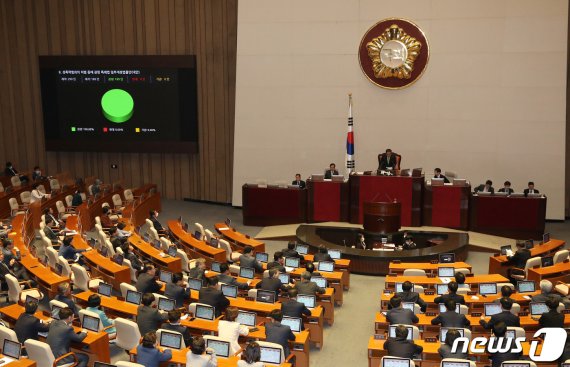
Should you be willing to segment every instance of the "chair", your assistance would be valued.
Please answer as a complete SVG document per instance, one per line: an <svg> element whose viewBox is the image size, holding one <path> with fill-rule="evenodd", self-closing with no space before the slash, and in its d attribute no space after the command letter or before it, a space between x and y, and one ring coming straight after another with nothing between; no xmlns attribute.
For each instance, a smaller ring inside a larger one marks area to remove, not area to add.
<svg viewBox="0 0 570 367"><path fill-rule="evenodd" d="M468 362L470 367L476 367L476 363L473 361L465 359L449 358L444 358L446 359L442 359L440 366L443 366L444 362L459 363L464 363ZM413 364L413 361L412 362Z"/></svg>
<svg viewBox="0 0 570 367"><path fill-rule="evenodd" d="M525 269L512 268L511 275L512 278L516 280L523 280L527 278L528 274L528 269L529 269L542 266L541 265L541 257L535 257L528 259L524 268Z"/></svg>
<svg viewBox="0 0 570 367"><path fill-rule="evenodd" d="M168 238L164 237L160 237L161 244L162 246L162 250L165 252L167 252L169 248L172 244L172 243Z"/></svg>
<svg viewBox="0 0 570 367"><path fill-rule="evenodd" d="M168 330L162 329L158 329L156 332L157 341L160 342L161 334L164 331L172 333L175 333L182 336L182 334L175 331ZM181 350L186 348L186 346L183 338L181 338L181 347L178 349L175 350ZM175 349L174 347L173 349Z"/></svg>
<svg viewBox="0 0 570 367"><path fill-rule="evenodd" d="M129 290L136 292L137 291L136 287L130 284L123 282L121 283L120 284L120 288L121 296L124 298L126 298L127 292Z"/></svg>
<svg viewBox="0 0 570 367"><path fill-rule="evenodd" d="M415 292L421 294L423 294L425 290L424 291L424 287L420 285L415 285L414 283L413 290Z"/></svg>
<svg viewBox="0 0 570 367"><path fill-rule="evenodd" d="M230 274L239 275L240 271L240 266L235 264L230 264L229 267Z"/></svg>
<svg viewBox="0 0 570 367"><path fill-rule="evenodd" d="M19 301L24 302L27 296L29 295L37 299L43 299L44 295L36 288L33 288L25 290L22 289L22 284L25 284L27 282L18 282L17 278L10 274L6 274L5 279L8 286L8 298L10 302L18 303Z"/></svg>
<svg viewBox="0 0 570 367"><path fill-rule="evenodd" d="M24 214L26 209L26 207L22 205L19 205L19 204L16 198L10 198L9 200L9 204L11 211L11 216L13 217L20 214Z"/></svg>
<svg viewBox="0 0 570 367"><path fill-rule="evenodd" d="M501 367L506 364L508 365L511 364L523 365L531 367L537 367L536 363L532 361L526 360L509 360L501 363Z"/></svg>
<svg viewBox="0 0 570 367"><path fill-rule="evenodd" d="M396 159L395 161L396 163L394 167L395 170L400 170L401 161L402 159L401 155L394 152L392 152L392 155L394 155ZM382 159L386 156L386 153L382 153L378 155L378 161L379 165L378 168L380 168L380 163Z"/></svg>
<svg viewBox="0 0 570 367"><path fill-rule="evenodd" d="M93 190L92 192L93 184L92 184L88 186L88 192L90 196L93 196Z"/></svg>
<svg viewBox="0 0 570 367"><path fill-rule="evenodd" d="M131 281L136 283L137 279L137 273L136 269L133 268L130 260L126 259L123 259L123 264L129 267L131 279Z"/></svg>
<svg viewBox="0 0 570 367"><path fill-rule="evenodd" d="M469 307L466 305L460 305L460 314L467 315L468 315Z"/></svg>
<svg viewBox="0 0 570 367"><path fill-rule="evenodd" d="M248 292L248 297L252 297L254 299L258 298L257 297L257 293L258 289L249 289Z"/></svg>
<svg viewBox="0 0 570 367"><path fill-rule="evenodd" d="M20 193L20 198L23 205L29 205L31 200L31 192L29 191L24 191Z"/></svg>
<svg viewBox="0 0 570 367"><path fill-rule="evenodd" d="M112 197L112 201L114 206L114 210L119 212L123 211L125 207L119 194L114 194Z"/></svg>
<svg viewBox="0 0 570 367"><path fill-rule="evenodd" d="M61 308L65 308L69 306L66 303L53 299L49 301L50 310L53 309L54 306Z"/></svg>
<svg viewBox="0 0 570 367"><path fill-rule="evenodd" d="M459 295L465 295L472 290L469 288L458 288L457 292L455 292Z"/></svg>
<svg viewBox="0 0 570 367"><path fill-rule="evenodd" d="M515 332L515 338L524 337L525 337L525 329L524 329L520 327L507 327L507 330L514 330Z"/></svg>
<svg viewBox="0 0 570 367"><path fill-rule="evenodd" d="M17 337L17 335L14 330L2 325L0 325L0 345L4 346L4 340L7 339L11 341L19 343L19 341Z"/></svg>
<svg viewBox="0 0 570 367"><path fill-rule="evenodd" d="M48 264L50 268L55 269L56 265L58 261L58 252L52 247L50 242L50 246L46 246L45 251L45 253L48 259Z"/></svg>
<svg viewBox="0 0 570 367"><path fill-rule="evenodd" d="M73 281L74 281L75 276L74 276L69 263L66 259L61 256L58 256L58 262L56 262L62 266L62 272L61 276L69 278Z"/></svg>
<svg viewBox="0 0 570 367"><path fill-rule="evenodd" d="M516 290L514 284L510 283L497 283L497 288L500 292L500 290L503 286L507 286L511 288L514 292Z"/></svg>
<svg viewBox="0 0 570 367"><path fill-rule="evenodd" d="M23 184L22 183L20 179L19 176L12 176L11 179L11 183L13 187L19 187Z"/></svg>
<svg viewBox="0 0 570 367"><path fill-rule="evenodd" d="M65 198L66 206L71 208L73 207L72 202L73 204L73 197L72 195L69 195L65 196Z"/></svg>
<svg viewBox="0 0 570 367"><path fill-rule="evenodd" d="M565 309L565 305L561 302L560 302L557 308L557 312L560 313Z"/></svg>
<svg viewBox="0 0 570 367"><path fill-rule="evenodd" d="M194 223L195 227L195 230L200 232L201 234L201 235L202 240L205 236L205 232L203 226L199 223Z"/></svg>
<svg viewBox="0 0 570 367"><path fill-rule="evenodd" d="M58 358L55 358L49 345L46 343L31 339L27 339L24 344L30 360L32 360L36 362L37 367L72 367L78 365L78 360L74 352L67 353ZM59 364L59 362L68 357L73 357L74 361L75 362L63 364Z"/></svg>
<svg viewBox="0 0 570 367"><path fill-rule="evenodd" d="M554 264L565 262L569 257L570 252L567 250L561 250L559 251L558 251L554 254L553 259Z"/></svg>
<svg viewBox="0 0 570 367"><path fill-rule="evenodd" d="M471 271L469 269L465 268L456 268L455 270L456 274L457 272L462 273L465 275L471 274Z"/></svg>
<svg viewBox="0 0 570 367"><path fill-rule="evenodd" d="M518 303L513 303L510 311L513 315L518 316L520 312L521 308L520 304Z"/></svg>
<svg viewBox="0 0 570 367"><path fill-rule="evenodd" d="M182 271L188 273L191 269L195 267L196 259L194 259L190 260L187 255L183 250L179 249L177 249L176 257L180 258L181 260L181 265Z"/></svg>
<svg viewBox="0 0 570 367"><path fill-rule="evenodd" d="M65 220L71 215L74 213L72 210L68 210L60 199L56 203L56 208L58 212L59 216L59 219Z"/></svg>
<svg viewBox="0 0 570 367"><path fill-rule="evenodd" d="M126 203L128 204L132 204L138 197L134 196L132 190L130 189L125 189L124 191L124 195Z"/></svg>
<svg viewBox="0 0 570 367"><path fill-rule="evenodd" d="M228 241L224 239L219 239L218 243L220 248L225 250L226 252L226 257L227 261L231 263L237 261L241 255L241 253L233 251Z"/></svg>
<svg viewBox="0 0 570 367"><path fill-rule="evenodd" d="M50 179L49 183L52 191L52 193L61 189L61 187L58 179Z"/></svg>
<svg viewBox="0 0 570 367"><path fill-rule="evenodd" d="M127 352L139 345L140 340L141 336L137 323L133 321L122 318L116 318L114 324L116 331L116 335L115 344L121 348L127 351Z"/></svg>
<svg viewBox="0 0 570 367"><path fill-rule="evenodd" d="M212 238L214 238L215 237L212 231L208 229L206 229L205 232L205 237L207 242L210 242Z"/></svg>
<svg viewBox="0 0 570 367"><path fill-rule="evenodd" d="M279 344L263 341L257 341L260 347L267 347L271 348L280 349L281 351L281 358L282 363L288 363L293 356L293 354L290 354L290 356L285 356L284 353L283 347ZM265 363L265 365L272 366L276 364L269 363ZM410 367L413 367L413 361Z"/></svg>
<svg viewBox="0 0 570 367"><path fill-rule="evenodd" d="M421 269L405 269L403 275L404 276L426 276L426 274L425 270Z"/></svg>
<svg viewBox="0 0 570 367"><path fill-rule="evenodd" d="M100 283L105 282L99 278L94 278L90 276L85 268L76 264L71 265L71 269L74 275L74 286L84 291L88 291L91 289L96 289Z"/></svg>
<svg viewBox="0 0 570 367"><path fill-rule="evenodd" d="M564 296L567 296L569 293L569 287L566 283L560 282L558 282L555 286L554 288L556 291L557 292Z"/></svg>
<svg viewBox="0 0 570 367"><path fill-rule="evenodd" d="M122 361L117 361L115 364L115 366L120 367L145 367L144 365L132 362Z"/></svg>
<svg viewBox="0 0 570 367"><path fill-rule="evenodd" d="M46 194L48 193L46 191L44 185L38 185L37 189L38 189L39 192L45 195Z"/></svg>
<svg viewBox="0 0 570 367"><path fill-rule="evenodd" d="M149 229L148 227L147 233L149 233L149 238L154 241L159 240L160 242L160 238L159 235L157 231L154 227L150 227Z"/></svg>

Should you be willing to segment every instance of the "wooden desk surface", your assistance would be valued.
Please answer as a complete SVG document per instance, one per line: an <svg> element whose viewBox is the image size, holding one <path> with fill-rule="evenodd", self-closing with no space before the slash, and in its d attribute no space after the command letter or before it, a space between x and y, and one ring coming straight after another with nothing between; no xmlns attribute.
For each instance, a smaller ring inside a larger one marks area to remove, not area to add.
<svg viewBox="0 0 570 367"><path fill-rule="evenodd" d="M6 364L5 367L34 367L37 365L35 361L27 358L22 358L14 361ZM4 355L0 355L1 358Z"/></svg>
<svg viewBox="0 0 570 367"><path fill-rule="evenodd" d="M539 257L544 254L551 252L565 245L565 241L555 239L551 239L551 240L544 244L534 246L530 251L531 253L531 257ZM499 256L495 256L492 258L501 263L507 262L507 256L503 255Z"/></svg>
<svg viewBox="0 0 570 367"><path fill-rule="evenodd" d="M225 238L238 244L242 247L244 247L247 245L252 246L256 252L265 252L265 243L254 238L248 238L245 234L235 231L235 229L229 227L224 223L215 223L215 230Z"/></svg>
<svg viewBox="0 0 570 367"><path fill-rule="evenodd" d="M143 240L138 234L134 232L134 227L128 223L124 223L128 225L124 229L130 231L133 233L128 240L131 245L138 250L138 252L145 257L149 259L156 265L161 268L165 268L169 271L177 273L182 271L181 259L177 257L171 257L159 250L154 247L150 244Z"/></svg>
<svg viewBox="0 0 570 367"><path fill-rule="evenodd" d="M192 234L188 233L182 228L182 224L176 220L169 220L167 223L168 227L172 233L176 238L195 249L198 253L202 254L206 257L220 262L226 262L226 250L219 248L215 248L209 245L204 241L197 240Z"/></svg>
<svg viewBox="0 0 570 367"><path fill-rule="evenodd" d="M349 268L350 266L350 260L341 258L342 259L338 259L334 260L335 266L335 268ZM304 256L305 260L313 262L314 260L314 255L312 254L307 254L305 255Z"/></svg>
<svg viewBox="0 0 570 367"><path fill-rule="evenodd" d="M547 279L554 283L559 281L567 283L566 282L570 281L570 262L565 262L554 264L553 266L533 268L528 270L528 279L538 282L543 279Z"/></svg>
<svg viewBox="0 0 570 367"><path fill-rule="evenodd" d="M474 296L468 295L464 295L465 303L473 305L483 305L484 303L488 303L493 302L501 297L501 293L498 293L493 295L489 294L484 297L478 294ZM520 304L528 303L534 295L540 294L540 291L534 291L536 292L522 293L514 293L510 297ZM430 295L420 294L421 299L425 301L426 303L435 305L434 300L439 295ZM394 295L393 293L391 294L381 293L381 300L382 304L386 303L387 304Z"/></svg>
<svg viewBox="0 0 570 367"><path fill-rule="evenodd" d="M470 264L463 262L458 262L443 264L434 264L425 262L421 263L395 263L391 262L389 265L389 268L391 271L402 272L407 269L422 269L428 271L437 271L438 267L444 267L465 268L472 269L472 266Z"/></svg>
<svg viewBox="0 0 570 367"><path fill-rule="evenodd" d="M426 285L444 284L439 277L434 277L432 278L424 276L395 276L387 275L384 283L393 285L397 282L409 281L415 284L428 284ZM469 284L490 283L506 283L510 281L507 278L501 275L497 274L484 274L471 277L466 277L465 283Z"/></svg>

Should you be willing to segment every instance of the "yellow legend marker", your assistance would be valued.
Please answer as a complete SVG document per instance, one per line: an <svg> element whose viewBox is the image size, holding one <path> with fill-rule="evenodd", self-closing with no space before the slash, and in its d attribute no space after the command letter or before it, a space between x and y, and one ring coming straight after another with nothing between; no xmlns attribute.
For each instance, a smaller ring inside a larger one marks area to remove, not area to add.
<svg viewBox="0 0 570 367"><path fill-rule="evenodd" d="M135 130L138 134L140 132L140 128L136 128Z"/></svg>

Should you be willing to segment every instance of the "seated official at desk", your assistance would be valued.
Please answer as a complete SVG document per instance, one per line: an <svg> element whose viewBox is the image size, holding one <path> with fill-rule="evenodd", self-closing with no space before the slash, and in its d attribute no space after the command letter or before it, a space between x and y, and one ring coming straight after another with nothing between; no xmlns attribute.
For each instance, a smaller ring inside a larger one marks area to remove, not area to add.
<svg viewBox="0 0 570 367"><path fill-rule="evenodd" d="M74 193L72 197L72 207L75 207L80 206L83 202L83 198L82 198L80 189L77 189Z"/></svg>
<svg viewBox="0 0 570 367"><path fill-rule="evenodd" d="M281 310L275 309L269 313L270 322L265 324L266 340L268 342L279 344L283 347L286 359L290 355L289 341L295 341L295 336L288 325L281 324L282 319L283 315Z"/></svg>
<svg viewBox="0 0 570 367"><path fill-rule="evenodd" d="M430 321L432 325L440 325L443 327L466 328L470 326L470 322L465 315L456 312L456 302L451 299L447 299L444 304L445 304L446 311L441 313Z"/></svg>
<svg viewBox="0 0 570 367"><path fill-rule="evenodd" d="M501 350L498 352L490 352L487 345L486 351L492 361L492 367L501 367L502 362L513 360L521 360L521 352L511 352L512 349L516 348L516 344L511 342L505 337L508 325L502 321L498 321L493 327L493 333L495 337L499 340L501 345L494 345L495 350ZM510 346L510 350L502 347L507 347L507 342Z"/></svg>
<svg viewBox="0 0 570 367"><path fill-rule="evenodd" d="M320 273L315 271L315 266L313 262L307 262L305 265L305 270L311 274L311 278L314 276L321 276L321 274Z"/></svg>
<svg viewBox="0 0 570 367"><path fill-rule="evenodd" d="M309 295L324 294L326 289L320 287L314 282L311 281L311 273L306 271L301 274L300 281L295 282L294 288L298 291L299 294Z"/></svg>
<svg viewBox="0 0 570 367"><path fill-rule="evenodd" d="M45 194L43 193L38 189L39 185L37 182L32 185L32 189L30 199L30 203L41 202L44 198L48 199L51 197L50 194Z"/></svg>
<svg viewBox="0 0 570 367"><path fill-rule="evenodd" d="M108 318L104 311L101 308L101 297L97 294L91 294L88 299L87 306L86 310L94 313L98 315L101 321L104 328L114 325L114 320ZM105 330L108 334L112 334L116 333L115 328L110 328Z"/></svg>
<svg viewBox="0 0 570 367"><path fill-rule="evenodd" d="M154 265L150 264L146 264L143 269L138 275L136 286L137 291L143 293L157 293L161 290L162 286L162 282L156 280L156 269Z"/></svg>
<svg viewBox="0 0 570 367"><path fill-rule="evenodd" d="M413 302L419 305L421 312L425 312L427 308L427 303L421 299L419 293L413 291L413 284L409 281L405 281L402 285L402 292L396 293L396 296L400 298L402 302ZM391 304L388 304L389 308L391 308Z"/></svg>
<svg viewBox="0 0 570 367"><path fill-rule="evenodd" d="M548 312L542 314L538 320L539 326L542 328L546 327L550 327L563 328L564 326L565 315L557 311L559 304L556 298L551 296L547 299L545 303L549 310Z"/></svg>
<svg viewBox="0 0 570 367"><path fill-rule="evenodd" d="M284 257L282 251L278 251L274 253L274 261L267 264L267 269L269 270L274 268L278 269L281 273L285 273L286 271L284 264Z"/></svg>
<svg viewBox="0 0 570 367"><path fill-rule="evenodd" d="M397 166L396 155L394 155L391 149L386 149L385 154L379 154L378 157L379 165L378 170L385 170L383 171L395 169Z"/></svg>
<svg viewBox="0 0 570 367"><path fill-rule="evenodd" d="M142 340L142 344L138 344L137 348L136 363L140 364L146 367L159 367L160 363L168 361L172 358L172 353L171 349L165 348L162 352L158 348L157 337L155 332L149 332L144 334Z"/></svg>
<svg viewBox="0 0 570 367"><path fill-rule="evenodd" d="M304 262L304 256L298 253L295 249L296 245L296 241L289 241L286 249L282 249L281 251L283 255L283 257L291 257L300 258L302 262L303 260Z"/></svg>
<svg viewBox="0 0 570 367"><path fill-rule="evenodd" d="M507 256L508 261L508 265L511 265L517 268L523 269L526 265L527 260L531 258L531 254L530 250L526 249L525 243L521 241L516 243L516 252L511 256Z"/></svg>
<svg viewBox="0 0 570 367"><path fill-rule="evenodd" d="M511 313L511 310L513 303L511 300L504 298L500 300L502 312L491 316L490 320L487 323L486 318L483 314L480 319L480 325L487 329L491 329L499 322L505 322L506 326L513 327L520 327L520 318L517 316Z"/></svg>
<svg viewBox="0 0 570 367"><path fill-rule="evenodd" d="M244 247L242 255L240 255L239 259L239 263L240 267L252 268L258 273L262 273L264 270L261 264L256 259L254 254L254 250L252 246L248 245Z"/></svg>
<svg viewBox="0 0 570 367"><path fill-rule="evenodd" d="M408 235L408 236L405 237L404 240L403 244L401 246L397 246L397 249L402 250L410 250L415 249L417 248L417 244L413 241L413 237Z"/></svg>
<svg viewBox="0 0 570 367"><path fill-rule="evenodd" d="M494 192L493 184L491 180L488 180L484 183L486 184L482 184L476 187L474 191L475 193L482 192L487 192L493 194Z"/></svg>
<svg viewBox="0 0 570 367"><path fill-rule="evenodd" d="M358 237L355 247L359 249L366 249L365 237L364 236L361 232L360 234L359 232Z"/></svg>
<svg viewBox="0 0 570 367"><path fill-rule="evenodd" d="M149 332L156 332L156 330L160 328L161 324L168 319L168 315L162 313L156 308L152 307L152 304L155 300L155 296L151 293L145 293L142 297L141 303L138 307L136 321L140 332L142 336Z"/></svg>
<svg viewBox="0 0 570 367"><path fill-rule="evenodd" d="M396 324L400 324L411 325L418 322L419 318L415 315L413 311L409 309L404 309L402 306L402 300L399 296L395 296L390 299L390 308L386 314L386 319L391 325Z"/></svg>
<svg viewBox="0 0 570 367"><path fill-rule="evenodd" d="M54 214L53 208L49 207L51 208L48 208L44 209L43 213L45 220L46 226L49 226L54 232L58 232L60 228L61 224L62 226L63 224ZM52 219L50 223L48 223L48 219Z"/></svg>
<svg viewBox="0 0 570 367"><path fill-rule="evenodd" d="M162 324L160 328L163 329L180 333L183 337L186 346L190 346L192 341L192 336L188 327L181 325L181 311L175 309L168 312L168 322Z"/></svg>
<svg viewBox="0 0 570 367"><path fill-rule="evenodd" d="M443 179L445 184L450 182L448 178L441 173L441 169L439 168L435 168L434 170L434 174L433 178L439 179Z"/></svg>
<svg viewBox="0 0 570 367"><path fill-rule="evenodd" d="M58 293L55 298L55 300L65 303L73 312L75 316L79 317L79 309L75 302L70 298L71 294L71 287L69 283L62 283L58 285Z"/></svg>
<svg viewBox="0 0 570 367"><path fill-rule="evenodd" d="M58 256L60 256L67 260L71 260L74 261L78 259L78 255L88 250L86 249L76 249L72 246L73 236L69 236L64 239L62 244L58 252ZM78 263L82 263L83 262L77 261Z"/></svg>
<svg viewBox="0 0 570 367"><path fill-rule="evenodd" d="M268 271L269 272L269 276L262 279L256 286L257 289L261 289L263 290L275 292L277 297L280 291L286 292L288 288L285 284L283 284L279 278L280 271L275 268Z"/></svg>
<svg viewBox="0 0 570 367"><path fill-rule="evenodd" d="M130 261L131 265L131 267L137 271L138 272L142 271L144 268L144 263L133 251L133 246L131 245L127 242L125 242L119 247L122 249L124 258Z"/></svg>
<svg viewBox="0 0 570 367"><path fill-rule="evenodd" d="M459 342L458 347L455 353L451 352L453 344L457 338L462 337L459 331L455 329L451 329L447 331L447 332L444 344L442 344L438 350L439 355L442 359L446 358L467 359L469 354L465 353L462 353L462 344Z"/></svg>
<svg viewBox="0 0 570 367"><path fill-rule="evenodd" d="M210 348L206 348L206 343L202 336L196 336L193 340L190 346L190 350L186 353L186 367L216 367L218 366L216 355L214 350Z"/></svg>
<svg viewBox="0 0 570 367"><path fill-rule="evenodd" d="M32 180L35 181L43 180L47 178L47 177L42 174L42 171L40 167L38 166L34 166L33 172L32 175Z"/></svg>
<svg viewBox="0 0 570 367"><path fill-rule="evenodd" d="M38 308L38 303L33 301L27 301L24 306L25 312L20 315L17 320L14 326L14 330L16 333L19 342L22 344L28 339L39 340L39 336L38 333L43 332L47 332L49 329L49 324L41 322L38 318L34 315Z"/></svg>
<svg viewBox="0 0 570 367"><path fill-rule="evenodd" d="M470 288L469 284L467 284L465 283L466 277L464 273L460 272L455 272L454 277L454 278L458 285L458 289L465 288L469 289Z"/></svg>
<svg viewBox="0 0 570 367"><path fill-rule="evenodd" d="M173 273L172 276L172 282L166 284L165 288L164 295L169 298L175 300L176 306L178 308L184 307L184 301L190 299L190 288L187 288L187 285L184 281L182 273Z"/></svg>
<svg viewBox="0 0 570 367"><path fill-rule="evenodd" d="M325 261L334 262L334 261L328 253L327 249L323 244L319 245L317 253L314 254L314 262L318 262Z"/></svg>
<svg viewBox="0 0 570 367"><path fill-rule="evenodd" d="M159 233L166 233L166 229L164 229L164 228L158 220L158 215L159 215L158 211L154 210L150 210L149 213L149 218L151 221L155 230Z"/></svg>
<svg viewBox="0 0 570 367"><path fill-rule="evenodd" d="M288 299L282 301L282 305L281 310L284 316L302 318L303 315L307 316L311 316L311 311L306 307L304 303L296 301L296 298L298 294L297 290L293 288L287 290L288 295ZM304 325L305 324L301 323L301 329L304 330Z"/></svg>
<svg viewBox="0 0 570 367"><path fill-rule="evenodd" d="M218 290L217 287L219 280L217 276L212 277L207 279L208 285L200 289L199 294L199 298L198 302L209 305L214 307L215 312L215 316L218 317L226 310L230 303L228 299L224 295L221 290Z"/></svg>
<svg viewBox="0 0 570 367"><path fill-rule="evenodd" d="M437 297L434 299L434 303L438 304L439 303L445 303L445 301L449 299L453 299L456 303L457 304L465 304L465 301L463 296L457 294L458 287L458 283L456 281L452 281L448 283L448 293Z"/></svg>
<svg viewBox="0 0 570 367"><path fill-rule="evenodd" d="M327 179L332 179L332 176L335 175L339 175L339 173L336 169L336 167L335 163L331 163L328 170L325 170L325 173L324 178Z"/></svg>
<svg viewBox="0 0 570 367"><path fill-rule="evenodd" d="M530 193L531 194L538 194L539 192L539 190L535 189L534 184L534 182L530 181L529 180L527 189L524 189L524 194L526 195Z"/></svg>
<svg viewBox="0 0 570 367"><path fill-rule="evenodd" d="M260 362L261 356L261 350L259 344L255 342L250 342L246 347L242 355L242 359L237 362L237 367L264 367L264 363Z"/></svg>
<svg viewBox="0 0 570 367"><path fill-rule="evenodd" d="M87 336L87 332L82 331L82 332L76 334L72 326L72 322L74 315L72 310L68 308L64 308L59 311L60 320L53 320L50 325L46 342L50 347L55 358L58 358L71 352L70 347L71 343L81 343ZM77 367L86 367L89 361L89 358L85 353L74 353L78 361ZM60 363L72 363L74 357L70 356L61 360Z"/></svg>
<svg viewBox="0 0 570 367"><path fill-rule="evenodd" d="M195 267L189 270L189 277L192 278L200 279L204 279L205 272L206 268L206 260L203 258L198 258L195 263Z"/></svg>
<svg viewBox="0 0 570 367"><path fill-rule="evenodd" d="M9 177L18 176L23 183L25 183L29 181L28 177L24 175L19 173L17 169L15 168L11 162L7 162L6 165L5 172L4 170L5 175Z"/></svg>
<svg viewBox="0 0 570 367"><path fill-rule="evenodd" d="M510 195L513 193L514 193L514 189L511 188L511 182L509 181L505 181L504 183L504 187L498 190L498 192L504 192Z"/></svg>
<svg viewBox="0 0 570 367"><path fill-rule="evenodd" d="M100 217L101 226L104 228L109 228L114 227L114 224L109 215L111 213L111 209L106 206L102 208L102 214Z"/></svg>
<svg viewBox="0 0 570 367"><path fill-rule="evenodd" d="M116 226L113 225L113 226L109 228L109 240L115 250L119 247L121 247L124 243L128 243L128 238L127 238L120 236L119 232Z"/></svg>
<svg viewBox="0 0 570 367"><path fill-rule="evenodd" d="M508 299L512 302L515 303L517 302L513 299L511 297L514 291L511 287L507 285L503 285L500 290L501 295L500 296L500 297L494 300L495 303L499 303L502 298Z"/></svg>
<svg viewBox="0 0 570 367"><path fill-rule="evenodd" d="M546 302L550 297L554 298L557 303L564 302L564 301L561 295L552 292L553 288L553 285L551 281L545 279L540 281L539 286L542 293L532 296L531 302ZM565 303L568 303L567 299Z"/></svg>
<svg viewBox="0 0 570 367"><path fill-rule="evenodd" d="M238 315L238 309L235 307L227 307L225 315L224 320L220 320L218 324L218 336L226 340L230 341L231 349L230 354L234 354L239 351L240 347L238 340L240 336L247 336L249 333L249 328L235 321Z"/></svg>
<svg viewBox="0 0 570 367"><path fill-rule="evenodd" d="M220 264L220 274L218 275L218 279L220 283L237 286L239 289L243 289L244 290L249 288L249 280L247 283L239 282L237 279L230 275L229 266L227 263L224 263Z"/></svg>
<svg viewBox="0 0 570 367"><path fill-rule="evenodd" d="M412 340L407 340L409 330L403 325L397 325L395 329L395 337L390 337L384 344L383 349L387 351L388 356L396 357L413 359L415 356L419 356L423 351L423 347L415 344Z"/></svg>
<svg viewBox="0 0 570 367"><path fill-rule="evenodd" d="M301 180L301 174L297 173L295 176L295 180L293 182L292 180L292 185L296 185L297 186L301 189L303 189L307 186L306 185L305 181Z"/></svg>

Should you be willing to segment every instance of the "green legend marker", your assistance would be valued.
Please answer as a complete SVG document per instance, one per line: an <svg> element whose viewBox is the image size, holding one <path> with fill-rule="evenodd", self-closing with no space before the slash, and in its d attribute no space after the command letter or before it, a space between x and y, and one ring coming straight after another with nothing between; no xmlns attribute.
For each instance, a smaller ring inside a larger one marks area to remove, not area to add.
<svg viewBox="0 0 570 367"><path fill-rule="evenodd" d="M104 116L110 121L116 123L122 123L128 121L132 116L134 108L134 102L132 96L124 90L120 89L113 89L106 92L101 99L101 104Z"/></svg>

